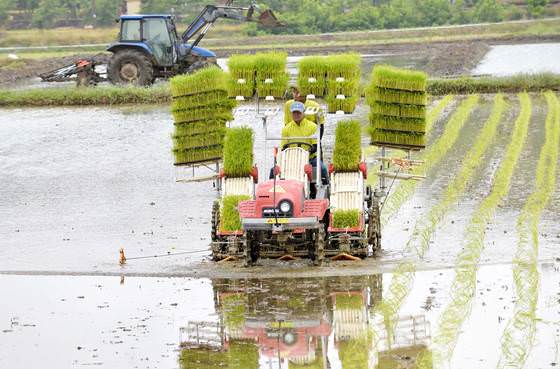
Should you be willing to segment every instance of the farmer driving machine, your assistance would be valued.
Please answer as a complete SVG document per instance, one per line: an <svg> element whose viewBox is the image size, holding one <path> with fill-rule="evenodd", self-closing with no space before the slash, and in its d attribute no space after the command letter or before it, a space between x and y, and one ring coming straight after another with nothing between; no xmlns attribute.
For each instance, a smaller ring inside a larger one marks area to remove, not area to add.
<svg viewBox="0 0 560 369"><path fill-rule="evenodd" d="M77 81L78 85L94 85L107 80L114 84L131 84L145 86L150 85L158 78L167 78L180 74L188 73L210 65L216 65L216 53L198 46L217 19L222 18L240 21L255 22L268 27L282 26L270 9L256 14L259 10L256 4L246 7L232 7L233 0L228 0L224 6L207 5L182 34L178 36L173 15L124 15L120 17L120 29L118 41L108 46L107 51L111 53L106 69L100 68L105 62L106 57L101 57L84 59L50 72L39 75L44 82L54 82Z"/></svg>

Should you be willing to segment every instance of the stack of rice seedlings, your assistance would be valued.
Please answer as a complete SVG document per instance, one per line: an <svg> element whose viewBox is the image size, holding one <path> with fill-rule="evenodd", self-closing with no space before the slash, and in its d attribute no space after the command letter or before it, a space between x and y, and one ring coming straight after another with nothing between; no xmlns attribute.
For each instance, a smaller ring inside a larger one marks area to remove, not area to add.
<svg viewBox="0 0 560 369"><path fill-rule="evenodd" d="M229 348L228 355L229 359L227 369L257 369L260 367L259 362L259 348L254 340L231 340L229 343Z"/></svg>
<svg viewBox="0 0 560 369"><path fill-rule="evenodd" d="M236 294L230 294L222 296L222 311L224 319L224 323L228 331L228 334L232 339L241 338L243 334L243 329L245 322L245 298L243 294L238 293Z"/></svg>
<svg viewBox="0 0 560 369"><path fill-rule="evenodd" d="M228 178L242 177L246 177L250 175L253 167L253 130L247 127L241 127L228 129L224 141L224 173ZM232 232L238 231L242 229L238 208L239 202L249 200L251 197L244 195L231 195L223 197L222 202L220 229L221 231Z"/></svg>
<svg viewBox="0 0 560 369"><path fill-rule="evenodd" d="M360 217L360 211L357 209L352 209L348 210L335 210L333 213L333 223L332 227L340 229L351 228L357 227L359 225Z"/></svg>
<svg viewBox="0 0 560 369"><path fill-rule="evenodd" d="M327 58L320 56L311 56L309 57L305 57L300 60L298 64L298 68L299 72L298 77L297 84L302 95L313 95L316 97L324 97L326 93L327 83Z"/></svg>
<svg viewBox="0 0 560 369"><path fill-rule="evenodd" d="M228 89L229 97L233 97L235 98L241 96L248 99L254 95L256 84L256 68L255 64L256 60L254 55L232 55L228 61L229 76L228 83Z"/></svg>
<svg viewBox="0 0 560 369"><path fill-rule="evenodd" d="M289 82L289 75L286 70L287 60L287 54L282 52L270 52L266 53L257 53L255 59L257 91L260 97L267 97L282 98L287 90Z"/></svg>
<svg viewBox="0 0 560 369"><path fill-rule="evenodd" d="M206 347L194 347L190 348L181 349L179 360L180 369L190 369L194 368L201 369L211 369L227 367L229 356L227 351L220 351Z"/></svg>
<svg viewBox="0 0 560 369"><path fill-rule="evenodd" d="M253 167L253 132L251 128L248 127L228 128L224 141L224 172L227 177L246 177L250 175Z"/></svg>
<svg viewBox="0 0 560 369"><path fill-rule="evenodd" d="M423 72L400 69L389 66L380 65L374 67L371 84L366 90L367 101L371 109L370 117L372 141L373 144L402 146L407 147L424 147L426 143L426 114L427 96L426 91L427 75Z"/></svg>
<svg viewBox="0 0 560 369"><path fill-rule="evenodd" d="M177 76L171 79L170 84L171 92L173 97L172 112L175 122L175 131L172 137L173 141L173 151L175 158L175 165L183 165L221 159L223 150L223 143L227 121L233 120L232 110L236 103L228 99L226 74L218 68L206 68L194 74Z"/></svg>
<svg viewBox="0 0 560 369"><path fill-rule="evenodd" d="M242 226L241 222L238 208L239 202L249 200L252 198L247 195L231 195L229 196L225 196L222 200L222 204L220 224L220 231L225 232L235 232L241 230Z"/></svg>
<svg viewBox="0 0 560 369"><path fill-rule="evenodd" d="M326 99L329 113L335 113L341 111L345 113L353 113L358 102L359 98L359 92L361 69L360 70L361 58L358 54L338 54L327 57L327 95Z"/></svg>

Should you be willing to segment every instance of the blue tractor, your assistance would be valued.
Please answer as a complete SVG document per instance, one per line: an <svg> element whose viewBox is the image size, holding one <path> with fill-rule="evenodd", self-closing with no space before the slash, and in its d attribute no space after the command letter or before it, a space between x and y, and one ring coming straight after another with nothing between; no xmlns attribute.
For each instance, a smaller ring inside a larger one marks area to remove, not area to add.
<svg viewBox="0 0 560 369"><path fill-rule="evenodd" d="M282 26L271 10L260 12L254 3L249 7L231 7L233 0L228 0L224 6L207 5L179 38L173 16L161 14L147 15L124 15L120 17L120 25L119 40L111 44L106 50L112 53L107 65L106 78L94 68L101 63L95 59L82 59L75 63L42 75L43 81L63 81L76 80L79 85L92 85L108 79L112 84L132 84L142 86L149 86L158 78L168 78L178 74L188 73L216 63L216 53L197 46L218 18L223 18L244 21L255 21L265 26L274 27Z"/></svg>

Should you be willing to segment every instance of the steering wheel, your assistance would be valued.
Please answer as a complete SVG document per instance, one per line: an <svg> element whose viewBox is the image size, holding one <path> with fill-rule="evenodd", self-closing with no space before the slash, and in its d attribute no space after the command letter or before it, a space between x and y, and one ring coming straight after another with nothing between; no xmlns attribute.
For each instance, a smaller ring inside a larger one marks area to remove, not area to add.
<svg viewBox="0 0 560 369"><path fill-rule="evenodd" d="M297 147L301 147L301 145L308 147L310 152L312 150L314 145L310 144L306 142L302 142L292 141L294 142L290 142L282 146L282 151L283 151L294 146L295 145L297 145Z"/></svg>

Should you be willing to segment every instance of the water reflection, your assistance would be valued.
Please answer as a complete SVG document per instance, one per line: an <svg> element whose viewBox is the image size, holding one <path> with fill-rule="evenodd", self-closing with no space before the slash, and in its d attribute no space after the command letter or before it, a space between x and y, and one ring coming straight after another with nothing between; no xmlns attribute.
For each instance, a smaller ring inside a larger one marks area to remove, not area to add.
<svg viewBox="0 0 560 369"><path fill-rule="evenodd" d="M424 316L414 316L400 317L393 335L387 335L384 321L379 309L382 298L382 274L368 276L297 279L235 280L213 280L214 301L217 317L215 321L193 321L181 330L181 344L180 365L182 369L225 368L253 369L264 368L294 369L298 368L315 369L339 368L346 369L395 369L414 368L417 356L430 354L427 350L430 338L429 325Z"/></svg>

